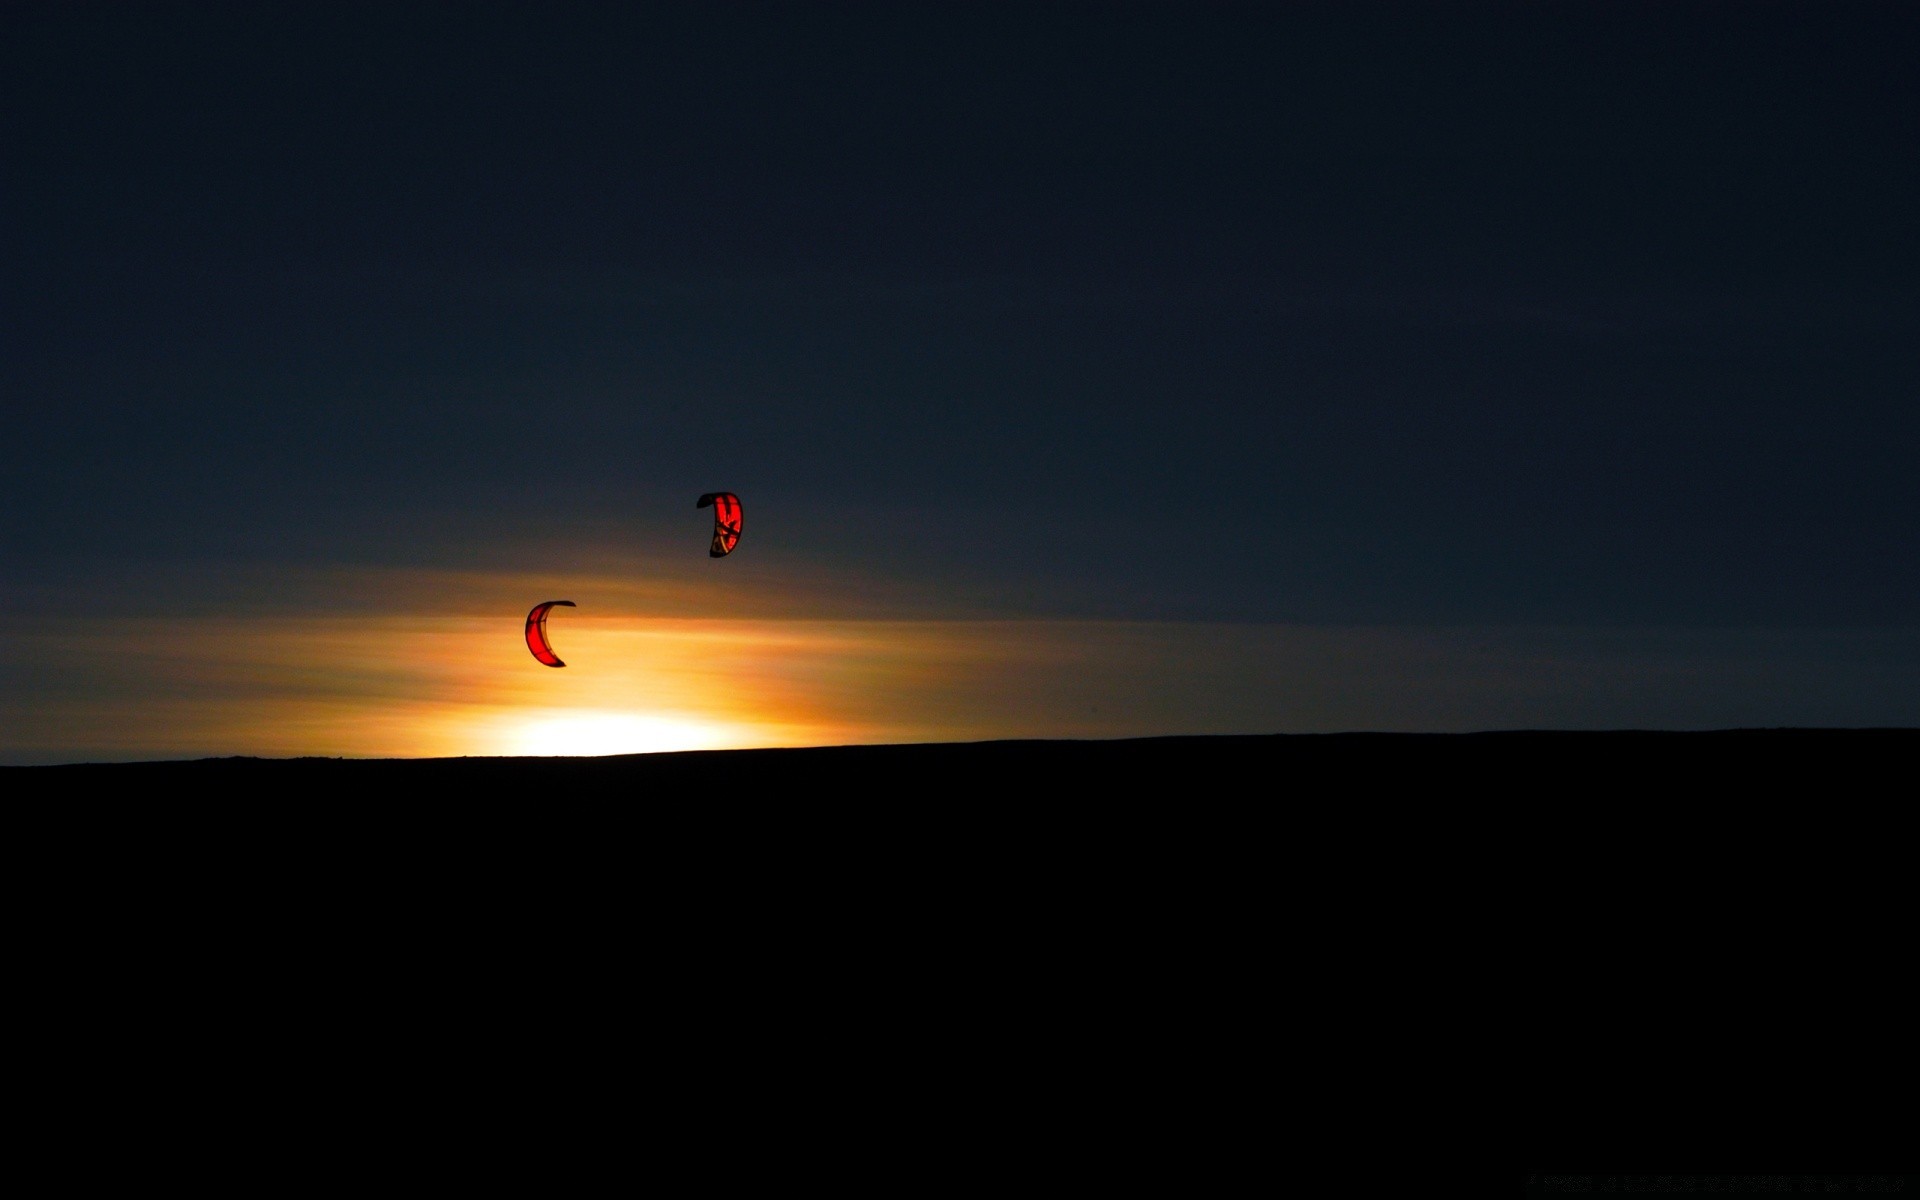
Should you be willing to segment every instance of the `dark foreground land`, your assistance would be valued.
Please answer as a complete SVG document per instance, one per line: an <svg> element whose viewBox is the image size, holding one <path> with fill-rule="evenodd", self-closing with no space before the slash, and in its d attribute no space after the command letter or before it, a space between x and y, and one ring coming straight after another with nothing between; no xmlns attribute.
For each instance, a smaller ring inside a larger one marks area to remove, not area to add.
<svg viewBox="0 0 1920 1200"><path fill-rule="evenodd" d="M1333 870L1349 878L1488 855L1530 870L1662 856L1689 861L1740 854L1772 864L1810 844L1808 834L1848 842L1850 856L1901 843L1920 728L1225 736L767 749L595 757L386 760L257 758L0 768L0 816L20 864L116 892L274 894L293 886L349 907L385 891L458 893L468 905L584 897L625 909L643 894L697 922L740 905L843 895L868 905L936 888L997 905L1016 881L1109 879L1127 893L1147 886L1182 898L1240 895L1250 905L1281 881ZM1476 867L1459 881L1484 883L1490 876Z"/></svg>
<svg viewBox="0 0 1920 1200"><path fill-rule="evenodd" d="M1151 798L1211 803L1298 798L1304 786L1357 796L1449 793L1460 799L1533 798L1611 788L1698 795L1737 786L1864 788L1870 771L1909 764L1920 747L1920 729L1742 729L1706 732L1497 732L1466 734L1347 733L1324 735L1200 736L1106 740L1040 740L688 752L584 758L290 759L235 758L0 769L0 776L21 792L107 789L122 797L166 793L268 797L312 793L350 802L385 796L410 799L498 798L574 802L597 799L727 803L864 798L933 798L962 792L979 801Z"/></svg>
<svg viewBox="0 0 1920 1200"><path fill-rule="evenodd" d="M998 1189L1021 1175L992 1156L1033 1138L1084 1161L1187 1190L1232 1191L1243 1172L1219 1169L1222 1148L1259 1163L1298 1141L1347 1164L1390 1160L1381 1146L1348 1144L1404 1087L1454 1089L1447 1062L1514 1083L1530 1147L1555 1130L1611 1129L1621 1113L1693 1138L1747 1097L1844 1113L1851 1129L1905 1112L1880 1100L1852 1105L1841 1071L1881 1075L1911 993L1892 984L1909 942L1907 808L1920 730L1209 737L688 753L592 759L253 760L0 769L16 991L37 1005L21 1037L59 1052L56 1082L36 1090L40 1111L93 1114L118 1105L142 1129L169 1113L205 1126L182 1081L223 1090L218 1153L311 1128L360 1146L376 1125L409 1144L440 1125L463 1132L446 1159L547 1186L587 1148L649 1174L667 1162L843 1181L876 1170L878 1147L915 1158L912 1180L985 1169ZM1820 1049L1799 1065L1780 1056L1781 1030L1813 1028ZM289 1096L326 1120L289 1121ZM1355 1182L1313 1194L1384 1194Z"/></svg>

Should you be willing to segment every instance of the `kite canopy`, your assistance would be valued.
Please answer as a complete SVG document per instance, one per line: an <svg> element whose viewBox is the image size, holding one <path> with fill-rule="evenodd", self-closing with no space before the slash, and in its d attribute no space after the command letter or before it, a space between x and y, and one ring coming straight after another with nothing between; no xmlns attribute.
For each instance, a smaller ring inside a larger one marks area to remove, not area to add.
<svg viewBox="0 0 1920 1200"><path fill-rule="evenodd" d="M709 553L712 558L724 557L736 547L740 539L742 524L742 507L737 496L729 492L716 492L702 495L697 502L698 509L713 506L715 523Z"/></svg>
<svg viewBox="0 0 1920 1200"><path fill-rule="evenodd" d="M576 607L573 601L556 600L539 603L527 615L525 634L527 645L534 657L542 663L551 667L562 667L566 665L554 652L546 637L546 625L550 609L557 606Z"/></svg>

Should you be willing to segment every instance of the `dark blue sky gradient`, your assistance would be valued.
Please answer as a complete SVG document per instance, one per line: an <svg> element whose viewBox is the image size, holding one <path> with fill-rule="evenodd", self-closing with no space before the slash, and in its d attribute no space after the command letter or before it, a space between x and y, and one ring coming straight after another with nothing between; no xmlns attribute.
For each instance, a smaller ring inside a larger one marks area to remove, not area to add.
<svg viewBox="0 0 1920 1200"><path fill-rule="evenodd" d="M677 5L183 5L8 5L0 61L5 127L4 225L0 573L36 580L107 561L455 563L511 569L541 526L558 545L682 534L699 492L738 490L770 555L990 594L1008 611L1249 620L1728 625L1920 625L1920 233L1920 8L1907 4Z"/></svg>

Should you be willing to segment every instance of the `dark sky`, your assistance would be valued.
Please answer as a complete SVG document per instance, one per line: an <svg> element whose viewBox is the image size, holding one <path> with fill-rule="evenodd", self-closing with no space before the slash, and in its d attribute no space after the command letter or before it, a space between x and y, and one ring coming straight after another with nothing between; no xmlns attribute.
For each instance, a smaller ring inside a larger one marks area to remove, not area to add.
<svg viewBox="0 0 1920 1200"><path fill-rule="evenodd" d="M1122 4L403 4L9 3L0 9L4 161L0 575L49 584L190 565L564 566L580 548L703 539L693 497L730 487L749 505L744 548L829 573L902 580L1014 613L1200 620L1760 627L1920 626L1920 81L1920 6L1908 3Z"/></svg>

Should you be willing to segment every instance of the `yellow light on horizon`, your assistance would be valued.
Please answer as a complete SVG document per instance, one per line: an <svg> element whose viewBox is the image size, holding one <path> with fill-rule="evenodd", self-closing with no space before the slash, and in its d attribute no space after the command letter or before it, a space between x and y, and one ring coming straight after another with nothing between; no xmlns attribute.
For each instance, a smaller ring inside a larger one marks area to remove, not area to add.
<svg viewBox="0 0 1920 1200"><path fill-rule="evenodd" d="M1267 711L1290 712L1259 688L1287 673L1264 663L1315 665L1315 645L1289 632L1090 622L680 618L625 612L568 614L560 648L568 668L540 666L526 651L520 609L508 618L426 614L235 614L214 622L142 617L73 621L13 642L0 670L25 661L41 679L74 682L68 690L40 689L0 721L0 760L61 753L71 762L238 755L391 758L597 756L704 750L982 740L1011 737L1108 737L1240 729L1249 694Z"/></svg>
<svg viewBox="0 0 1920 1200"><path fill-rule="evenodd" d="M533 719L509 722L494 739L500 747L492 753L509 756L598 756L728 748L740 745L743 731L717 723L683 718L592 710L577 710Z"/></svg>

